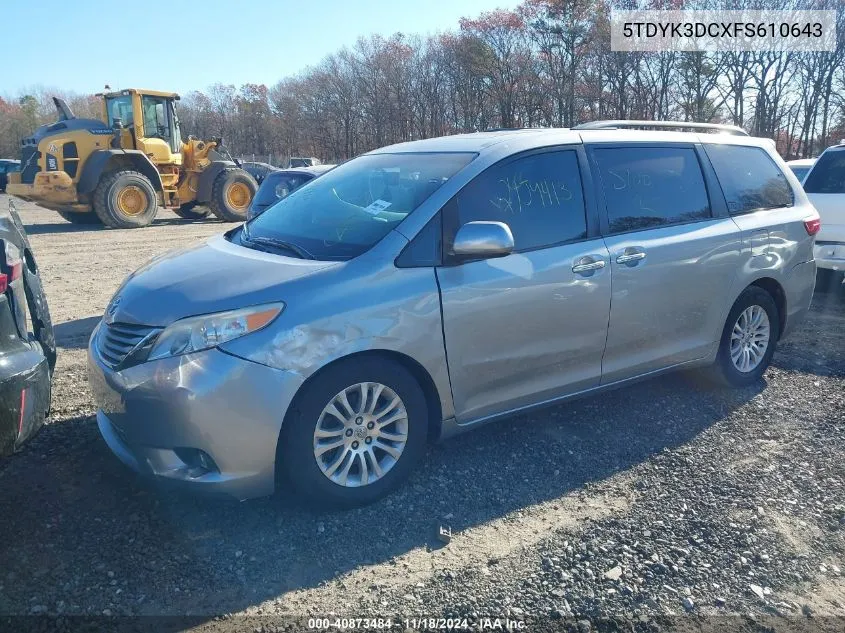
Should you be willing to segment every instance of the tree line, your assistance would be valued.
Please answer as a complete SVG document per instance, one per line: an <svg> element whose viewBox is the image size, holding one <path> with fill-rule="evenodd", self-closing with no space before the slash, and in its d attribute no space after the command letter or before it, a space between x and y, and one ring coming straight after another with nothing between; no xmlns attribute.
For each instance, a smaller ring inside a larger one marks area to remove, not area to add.
<svg viewBox="0 0 845 633"><path fill-rule="evenodd" d="M838 40L835 52L614 52L610 50L610 9L644 6L635 0L524 0L515 10L494 10L462 19L454 30L426 36L401 34L361 37L354 46L338 50L316 65L273 85L215 85L186 94L179 105L182 132L204 138L222 135L233 154L278 162L291 155L316 156L325 162L342 160L387 144L428 137L495 128L569 126L596 119L632 119L722 122L740 125L754 135L773 138L786 158L813 156L845 136L845 17L842 0L769 0L762 8L756 0L700 1L659 0L648 2L648 8L727 8L838 9ZM55 119L48 91L42 90L0 100L0 156L16 155L19 140L38 124ZM90 96L68 95L77 114L100 116L97 100Z"/></svg>

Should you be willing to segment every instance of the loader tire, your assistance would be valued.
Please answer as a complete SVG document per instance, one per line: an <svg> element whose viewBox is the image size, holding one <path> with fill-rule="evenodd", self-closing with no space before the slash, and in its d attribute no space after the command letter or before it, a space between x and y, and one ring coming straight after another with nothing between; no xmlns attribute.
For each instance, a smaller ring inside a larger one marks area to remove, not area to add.
<svg viewBox="0 0 845 633"><path fill-rule="evenodd" d="M148 178L141 173L133 170L121 170L104 174L94 193L93 206L95 212L105 226L116 228L135 228L149 225L155 217L158 208L156 192Z"/></svg>
<svg viewBox="0 0 845 633"><path fill-rule="evenodd" d="M196 202L188 202L173 210L181 218L190 220L203 219L207 217L210 213L210 209L205 206L201 206Z"/></svg>
<svg viewBox="0 0 845 633"><path fill-rule="evenodd" d="M245 170L234 167L227 167L214 180L209 207L212 213L223 221L232 222L241 222L246 220L248 209L257 192L258 186L255 180Z"/></svg>

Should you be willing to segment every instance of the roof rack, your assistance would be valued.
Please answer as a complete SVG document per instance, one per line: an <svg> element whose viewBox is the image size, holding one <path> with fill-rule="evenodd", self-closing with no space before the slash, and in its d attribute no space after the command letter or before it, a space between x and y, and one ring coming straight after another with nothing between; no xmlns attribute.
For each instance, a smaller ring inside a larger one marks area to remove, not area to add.
<svg viewBox="0 0 845 633"><path fill-rule="evenodd" d="M745 130L737 126L731 125L694 122L668 121L622 120L602 120L585 123L572 127L573 130L612 129L636 129L640 128L661 129L671 129L676 130L681 129L704 130L740 136L750 136Z"/></svg>

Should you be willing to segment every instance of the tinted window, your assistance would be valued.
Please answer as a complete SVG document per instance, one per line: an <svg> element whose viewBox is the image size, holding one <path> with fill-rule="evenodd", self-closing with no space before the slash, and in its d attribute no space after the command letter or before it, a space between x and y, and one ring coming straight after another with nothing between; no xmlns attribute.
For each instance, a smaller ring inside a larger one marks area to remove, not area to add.
<svg viewBox="0 0 845 633"><path fill-rule="evenodd" d="M513 234L516 251L533 249L587 237L583 194L577 156L574 151L556 151L531 155L495 165L472 180L457 196L459 225L472 221L499 221L508 224Z"/></svg>
<svg viewBox="0 0 845 633"><path fill-rule="evenodd" d="M837 150L825 152L817 161L804 184L804 188L807 193L845 193L845 151Z"/></svg>
<svg viewBox="0 0 845 633"><path fill-rule="evenodd" d="M626 147L616 148L596 149L594 153L606 201L610 230L615 233L649 228L704 219L711 217L709 202L699 162L694 149L678 147Z"/></svg>
<svg viewBox="0 0 845 633"><path fill-rule="evenodd" d="M299 174L293 174L280 177L275 181L275 187L274 191L276 199L282 199L288 196L288 195L311 179L311 176Z"/></svg>
<svg viewBox="0 0 845 633"><path fill-rule="evenodd" d="M799 181L802 181L809 171L810 167L789 166Z"/></svg>
<svg viewBox="0 0 845 633"><path fill-rule="evenodd" d="M729 212L733 214L743 213L764 209L793 206L793 194L786 178L775 163L764 150L754 147L710 144L706 146L706 151L715 170L727 202Z"/></svg>
<svg viewBox="0 0 845 633"><path fill-rule="evenodd" d="M284 198L313 178L312 176L305 174L272 173L265 178L255 198L255 203L259 205L269 205L273 204L277 201Z"/></svg>

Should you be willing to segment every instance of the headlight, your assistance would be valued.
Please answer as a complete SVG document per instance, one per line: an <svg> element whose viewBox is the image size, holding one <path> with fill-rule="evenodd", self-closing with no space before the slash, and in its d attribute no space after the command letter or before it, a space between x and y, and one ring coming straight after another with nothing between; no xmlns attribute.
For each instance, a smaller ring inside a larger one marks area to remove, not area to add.
<svg viewBox="0 0 845 633"><path fill-rule="evenodd" d="M284 309L285 303L272 303L235 310L185 318L174 322L161 333L149 355L148 360L156 359L199 351L217 346L250 333L260 330L270 324Z"/></svg>

